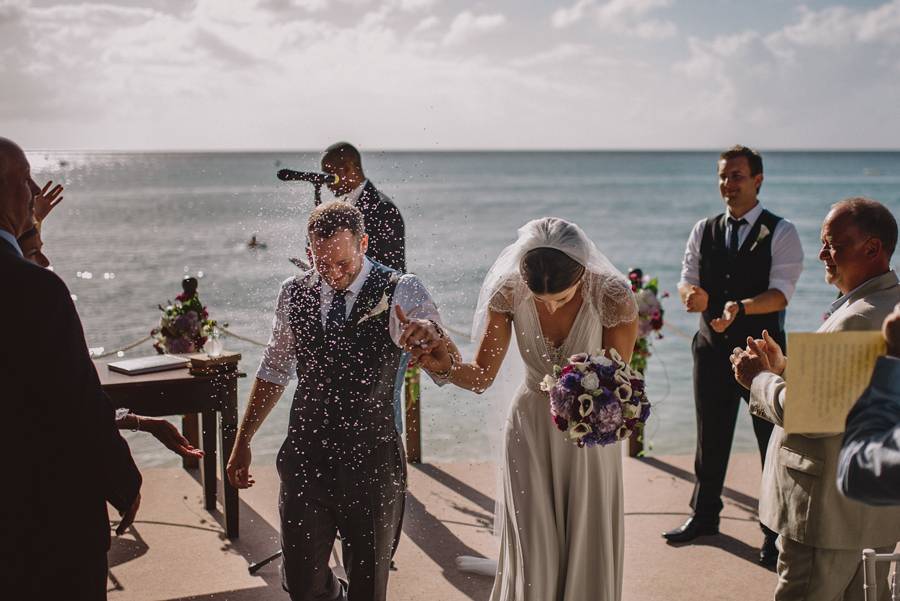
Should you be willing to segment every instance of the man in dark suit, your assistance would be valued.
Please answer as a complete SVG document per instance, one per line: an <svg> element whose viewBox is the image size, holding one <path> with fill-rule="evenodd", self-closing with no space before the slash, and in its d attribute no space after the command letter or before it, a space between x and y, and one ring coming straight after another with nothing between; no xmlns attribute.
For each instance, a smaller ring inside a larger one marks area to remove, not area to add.
<svg viewBox="0 0 900 601"><path fill-rule="evenodd" d="M2 454L9 469L0 512L6 518L2 538L8 551L0 572L4 592L10 599L106 599L107 568L106 557L110 542L107 500L124 516L116 532L122 533L133 521L140 502L141 477L115 424L114 406L103 392L86 346L82 327L67 287L54 273L24 259L14 240L33 225L34 197L41 192L30 176L30 166L22 149L11 141L0 137L0 315L4 316L3 343L0 347L0 397L3 401Z"/></svg>
<svg viewBox="0 0 900 601"><path fill-rule="evenodd" d="M324 173L338 175L338 182L327 185L335 196L357 207L362 212L369 241L366 255L373 260L402 273L406 273L405 252L405 226L399 211L388 196L379 191L366 177L363 171L360 154L356 148L347 142L339 142L329 147L322 156L321 168Z"/></svg>
<svg viewBox="0 0 900 601"><path fill-rule="evenodd" d="M794 224L763 209L757 198L763 179L762 159L754 150L737 145L720 155L718 167L720 193L728 212L697 222L688 241L678 293L688 312L700 312L702 316L692 347L694 358L694 390L697 426L697 444L695 456L696 484L691 502L692 516L681 526L662 534L669 542L679 543L718 533L719 514L723 507L721 499L739 405L742 398L747 401L750 393L734 380L729 359L732 349L749 336L758 337L765 328L784 345L784 313L802 270L803 253ZM753 424L763 464L773 424L754 416ZM765 537L759 561L773 566L777 559L776 534L763 526Z"/></svg>
<svg viewBox="0 0 900 601"><path fill-rule="evenodd" d="M403 345L424 343L441 336L440 318L428 292L416 276L402 274L366 258L367 240L360 211L347 203L336 201L319 204L308 219L309 256L314 268L283 282L276 308L272 335L256 376L226 471L234 487L246 488L255 483L248 471L252 460L250 441L293 377L298 379L286 438L276 461L281 480L280 509L285 587L295 601L326 601L350 599L374 601L385 600L391 557L399 539L405 499L406 464L399 433L394 426L393 397L397 370ZM349 583L339 582L327 563L339 529Z"/></svg>
<svg viewBox="0 0 900 601"><path fill-rule="evenodd" d="M882 332L887 345L887 355L878 358L869 386L863 394L848 416L838 464L837 483L841 493L851 500L870 505L900 505L900 303L883 322Z"/></svg>

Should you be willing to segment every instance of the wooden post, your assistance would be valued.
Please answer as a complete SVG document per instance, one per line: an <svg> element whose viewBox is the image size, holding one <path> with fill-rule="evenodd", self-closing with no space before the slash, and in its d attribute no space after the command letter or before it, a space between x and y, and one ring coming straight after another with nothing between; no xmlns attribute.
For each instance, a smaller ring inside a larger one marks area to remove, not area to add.
<svg viewBox="0 0 900 601"><path fill-rule="evenodd" d="M420 402L420 391L419 384L420 370L418 366L413 366L407 370L405 381L406 419L406 437L407 463L421 463Z"/></svg>

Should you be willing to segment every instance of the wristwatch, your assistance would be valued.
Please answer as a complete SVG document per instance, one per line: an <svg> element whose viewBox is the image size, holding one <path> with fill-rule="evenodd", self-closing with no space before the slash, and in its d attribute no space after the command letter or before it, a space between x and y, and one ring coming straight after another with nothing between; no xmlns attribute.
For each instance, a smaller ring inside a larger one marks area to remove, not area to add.
<svg viewBox="0 0 900 601"><path fill-rule="evenodd" d="M736 301L731 301L738 305L738 312L736 316L740 316L745 315L745 308L743 303L740 299Z"/></svg>

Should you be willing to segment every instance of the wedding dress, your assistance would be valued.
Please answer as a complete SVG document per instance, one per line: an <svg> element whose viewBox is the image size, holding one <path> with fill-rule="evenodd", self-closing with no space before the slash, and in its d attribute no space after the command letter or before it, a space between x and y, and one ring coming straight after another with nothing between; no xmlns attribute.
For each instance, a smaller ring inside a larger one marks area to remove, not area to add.
<svg viewBox="0 0 900 601"><path fill-rule="evenodd" d="M518 347L525 366L525 378L512 397L506 416L503 450L503 511L499 511L501 546L491 601L620 601L622 588L624 521L621 445L580 449L552 422L548 394L541 392L539 383L556 365L565 366L567 357L582 352L592 353L603 347L603 328L632 320L638 312L628 280L609 263L575 225L553 218L533 221L521 229L519 241L501 255L485 282L479 312L486 306L511 316ZM543 335L533 297L517 271L518 259L529 250L540 246L561 249L587 267L582 286L582 303L566 340L556 348Z"/></svg>

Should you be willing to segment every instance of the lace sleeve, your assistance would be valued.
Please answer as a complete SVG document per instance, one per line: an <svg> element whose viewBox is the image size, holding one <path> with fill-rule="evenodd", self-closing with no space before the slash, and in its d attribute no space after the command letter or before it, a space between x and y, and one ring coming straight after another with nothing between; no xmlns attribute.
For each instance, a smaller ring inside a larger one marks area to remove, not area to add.
<svg viewBox="0 0 900 601"><path fill-rule="evenodd" d="M587 294L594 309L600 317L603 327L608 328L632 321L638 315L638 309L630 283L622 277L603 274L593 274L587 280Z"/></svg>
<svg viewBox="0 0 900 601"><path fill-rule="evenodd" d="M491 298L487 307L496 312L506 314L512 317L517 300L517 282L521 282L521 277L515 274L500 286Z"/></svg>

